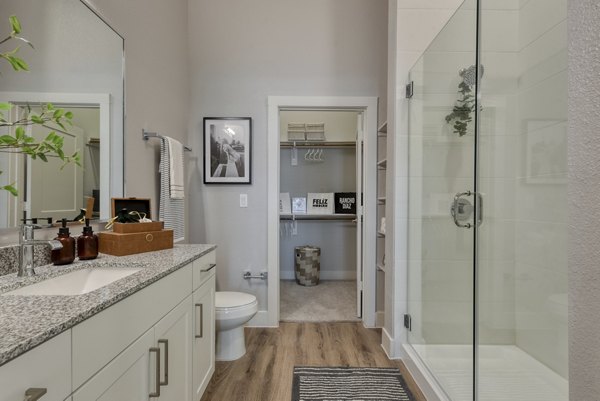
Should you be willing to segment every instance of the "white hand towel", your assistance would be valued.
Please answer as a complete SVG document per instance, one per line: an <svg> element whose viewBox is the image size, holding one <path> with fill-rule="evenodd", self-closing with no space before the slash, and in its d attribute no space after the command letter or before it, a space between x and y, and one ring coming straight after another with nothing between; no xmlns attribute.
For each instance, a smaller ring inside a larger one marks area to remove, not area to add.
<svg viewBox="0 0 600 401"><path fill-rule="evenodd" d="M161 143L161 156L159 168L161 179L159 211L159 220L163 221L165 229L174 229L174 242L179 242L185 239L185 202L183 198L176 199L172 198L171 183L171 175L172 169L170 165L171 158L169 152L170 148L168 140L163 140Z"/></svg>
<svg viewBox="0 0 600 401"><path fill-rule="evenodd" d="M183 156L184 148L182 143L170 137L164 137L168 144L169 151L170 189L170 197L173 199L183 199L185 194L184 187L184 165Z"/></svg>

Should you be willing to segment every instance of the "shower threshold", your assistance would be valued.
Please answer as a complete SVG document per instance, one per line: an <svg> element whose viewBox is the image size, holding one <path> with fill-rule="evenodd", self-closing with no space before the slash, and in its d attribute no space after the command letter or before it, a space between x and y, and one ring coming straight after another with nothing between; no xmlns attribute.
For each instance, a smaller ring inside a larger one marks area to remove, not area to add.
<svg viewBox="0 0 600 401"><path fill-rule="evenodd" d="M521 349L512 345L488 345L479 347L479 401L568 401L568 381ZM472 347L465 345L411 345L445 390L452 401L472 401Z"/></svg>

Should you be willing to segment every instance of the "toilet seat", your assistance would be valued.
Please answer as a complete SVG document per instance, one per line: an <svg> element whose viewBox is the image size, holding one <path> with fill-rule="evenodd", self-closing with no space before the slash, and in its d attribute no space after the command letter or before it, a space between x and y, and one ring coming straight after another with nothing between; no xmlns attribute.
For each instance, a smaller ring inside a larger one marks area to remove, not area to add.
<svg viewBox="0 0 600 401"><path fill-rule="evenodd" d="M240 309L244 309L253 306L257 303L257 299L254 295L238 292L231 292L228 291L224 292L216 292L215 297L215 309L223 311L232 311Z"/></svg>

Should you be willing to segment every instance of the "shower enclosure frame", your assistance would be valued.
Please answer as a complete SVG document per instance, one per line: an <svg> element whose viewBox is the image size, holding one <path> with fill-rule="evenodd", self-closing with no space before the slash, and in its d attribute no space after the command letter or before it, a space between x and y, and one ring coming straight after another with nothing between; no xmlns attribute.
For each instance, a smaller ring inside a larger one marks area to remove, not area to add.
<svg viewBox="0 0 600 401"><path fill-rule="evenodd" d="M469 230L472 230L469 236L472 240L472 260L468 263L472 263L472 270L471 275L472 283L472 303L471 307L472 321L472 327L468 328L471 332L470 344L466 344L470 348L472 355L472 366L468 369L472 369L470 386L472 393L468 395L469 398L466 397L465 393L461 393L461 399L477 400L482 399L487 399L485 395L481 393L482 389L481 378L483 375L484 381L483 387L485 391L490 389L489 382L490 374L495 374L494 370L489 370L490 364L484 360L483 362L483 366L479 365L483 358L487 358L490 356L485 354L490 346L494 346L497 344L508 344L506 345L516 347L525 354L540 363L540 367L543 363L546 367L550 367L556 373L562 374L564 379L563 368L554 366L552 363L546 365L545 358L538 359L535 353L530 354L528 348L519 348L521 347L518 342L510 343L495 343L494 340L490 340L489 331L490 327L489 324L490 320L480 314L491 310L489 305L482 304L482 302L490 303L490 296L484 292L489 289L490 277L490 265L488 260L484 261L481 260L482 257L489 257L490 253L489 248L485 243L489 238L489 232L481 231L475 217ZM492 207L497 207L497 205L493 203L495 201L499 203L505 200L503 199L495 199L493 194L490 193L490 180L488 176L483 174L488 174L489 172L482 173L482 162L484 163L483 168L490 168L490 163L484 159L488 156L491 148L489 148L490 142L489 136L498 136L498 131L482 132L482 121L485 124L483 129L490 131L488 126L490 117L493 118L497 118L495 114L498 111L494 111L496 98L486 100L485 97L490 89L486 80L486 88L484 88L484 93L482 96L482 87L483 63L487 61L489 63L488 59L483 57L483 51L489 52L494 50L489 50L488 46L482 50L482 13L483 9L482 4L482 0L476 0L476 8L466 8L462 11L474 11L475 20L474 29L475 36L474 37L474 61L472 66L475 70L475 80L473 93L475 94L474 101L475 102L474 109L473 118L474 134L472 138L473 142L472 163L473 174L471 178L472 180L472 187L461 188L464 194L468 192L469 195L474 194L471 199L473 204L473 216L479 216L482 210L484 213L483 217L485 220L485 212L488 205L483 205L484 200L487 204L492 201ZM422 359L420 352L428 353L433 353L437 352L435 348L438 344L442 345L446 344L454 346L452 341L447 343L425 340L426 336L421 337L424 342L422 345L417 342L419 347L413 345L412 341L409 339L410 335L410 328L411 298L409 294L407 294L407 310L409 325L407 332L406 330L407 337L403 342L401 352L406 362L407 366L417 381L422 387L424 393L427 397L427 399L438 400L449 400L449 393L444 390L444 386L448 386L448 383L443 383L437 380L435 371L430 369L428 359ZM427 77L437 83L433 85L440 84L434 79L440 79L440 74L444 74L448 71L433 68L433 73L428 70L417 70L417 72L422 72L420 71L439 75ZM519 175L525 175L525 180L522 181L530 184L536 182L535 180L527 181L529 177L529 172L522 170L517 172L517 178L523 178ZM529 138L527 133L536 129L525 129L525 134L519 131L516 134L512 133L508 135L517 135L520 140L525 140L522 138ZM491 111L482 119L482 106L481 104L482 98ZM526 121L527 113L518 114L518 118L515 117L514 122L517 123L520 121ZM531 331L534 330L550 330L555 328L550 328L533 326L525 328ZM560 292L564 291L558 282L557 288L550 292L551 296L555 292L558 296ZM440 43L437 43L437 46L431 52L433 53L443 51L451 51L446 49L440 50ZM554 53L551 53L554 49L542 54L542 57L554 57ZM487 198L480 197L480 192L482 191L486 192L487 189ZM409 263L409 266L406 273L410 275L410 256L407 255L407 259ZM486 271L483 272L485 276L482 283L481 272L482 266ZM525 144L518 142L510 146L518 145L516 146L530 146ZM499 95L493 92L488 93L491 97L505 95L503 94ZM421 249L421 239L418 239L417 249ZM433 301L422 298L418 302L431 302ZM538 302L549 302L544 298L538 298ZM448 37L440 40L447 45L448 42ZM428 200L424 197L420 198L417 196L418 200L425 202ZM529 65L529 70L526 69L523 71L528 72L535 69ZM518 90L524 90L517 86L516 92L510 92L511 94L518 93ZM465 386L460 389L466 389L467 381L460 383ZM538 181L538 183L547 184L552 180L550 178L548 182ZM423 260L423 266L419 265L419 269L424 268L426 260ZM417 229L417 235L422 228L425 232L425 226ZM420 298L422 296L420 287L417 291ZM424 181L417 185L422 185L424 189L426 184ZM512 330L516 331L519 328L518 323ZM516 150L521 150L526 151L526 148L513 148ZM542 121L548 123L548 118L546 115L546 118L541 120ZM422 311L418 311L418 318L421 318ZM510 218L518 221L517 215L516 215ZM458 73L463 79L463 83L465 78L462 75L462 71ZM407 281L409 289L411 286L410 279ZM430 345L434 345L434 348L425 349ZM468 68L468 64L463 67L463 71ZM492 220L494 218L498 219L498 215L493 215ZM434 300L433 302L443 302L443 300ZM481 330L483 330L483 343L481 336ZM409 221L408 225L410 228L410 210L409 213ZM440 63L445 62L440 59L436 59ZM419 304L418 308L423 308L423 304ZM521 281L522 288L527 288ZM514 313L523 312L515 309ZM409 146L410 152L413 152L413 148ZM446 319L451 319L453 316L447 316ZM561 92L551 92L554 94L558 93L560 96ZM423 121L431 123L431 121L423 119ZM491 146L495 146L498 142L494 142ZM432 238L422 237L430 241ZM502 160L499 156L495 161ZM409 175L409 182L413 176ZM514 280L518 280L515 273ZM553 344L553 342L549 340L548 344ZM562 360L558 359L558 364L560 364ZM483 252L481 247L483 243L484 248ZM464 352L467 348L463 347L462 349ZM460 21L464 24L465 20L464 19ZM518 307L513 304L513 309ZM412 135L412 129L408 130ZM532 313L528 309L526 313ZM559 341L558 346L563 345ZM486 284L488 285L483 288L481 287ZM560 69L560 64L556 67ZM554 183L559 183L556 179ZM421 324L418 320L416 324ZM429 274L433 274L433 271L428 273ZM520 42L517 44L523 46ZM431 62L433 58L427 61ZM414 68L414 66L411 70L411 74ZM562 121L560 118L556 121ZM422 248L429 252L430 250ZM439 277L434 280L440 280ZM457 32L451 30L449 32ZM499 128L494 128L492 129L496 130ZM460 178L464 178L464 176L460 176ZM564 184L567 182L562 182L560 183ZM449 188L445 188L450 192ZM532 191L530 187L528 191ZM458 193L456 197L460 197ZM416 280L420 283L420 279ZM423 287L423 291L425 291L425 287ZM531 387L531 389L535 389L535 387ZM541 59L546 61L546 58ZM513 260L513 263L518 263ZM491 269L494 269L493 264ZM434 91L431 93L438 93ZM410 117L410 110L408 114ZM426 152L424 148L423 153ZM518 158L514 161L517 162ZM469 282L467 286L471 284ZM523 330L522 326L520 330ZM487 371L481 371L487 369ZM425 274L421 272L420 274ZM467 328L465 328L466 333ZM556 322L551 323L555 324Z"/></svg>

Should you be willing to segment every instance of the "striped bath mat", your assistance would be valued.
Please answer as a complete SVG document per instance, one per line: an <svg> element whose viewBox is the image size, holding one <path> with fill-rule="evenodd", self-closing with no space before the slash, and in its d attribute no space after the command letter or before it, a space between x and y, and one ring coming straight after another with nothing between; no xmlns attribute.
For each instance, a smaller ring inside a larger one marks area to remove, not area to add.
<svg viewBox="0 0 600 401"><path fill-rule="evenodd" d="M405 382L397 368L363 368L341 367L294 367L292 401L414 401L413 395L408 390Z"/></svg>

